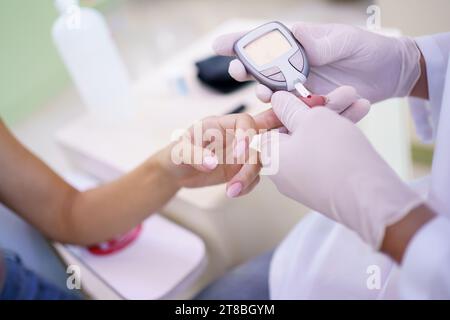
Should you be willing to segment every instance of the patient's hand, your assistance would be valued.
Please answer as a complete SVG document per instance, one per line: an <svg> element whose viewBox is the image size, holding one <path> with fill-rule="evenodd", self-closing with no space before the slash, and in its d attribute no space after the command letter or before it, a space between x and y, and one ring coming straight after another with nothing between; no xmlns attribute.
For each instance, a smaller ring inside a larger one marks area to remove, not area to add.
<svg viewBox="0 0 450 320"><path fill-rule="evenodd" d="M227 195L234 198L248 193L258 184L261 167L256 150L248 148L253 136L268 130L279 128L286 130L271 108L253 117L247 114L234 114L223 116L209 117L192 126L179 140L173 143L156 155L163 169L167 171L170 182L178 187L188 187L192 188L218 184L227 182ZM334 110L350 120L355 122L359 120L350 110L355 109L369 111L370 105L367 100L359 98L353 87L343 86L332 91L323 99L326 103L323 107Z"/></svg>
<svg viewBox="0 0 450 320"><path fill-rule="evenodd" d="M247 194L258 184L261 166L259 162L257 152L249 147L251 140L254 135L270 129L281 127L281 123L271 109L253 117L247 114L233 114L222 116L215 116L206 118L193 125L180 139L173 143L159 153L161 164L170 174L179 187L185 187L194 188L218 184L227 182L227 195L233 198Z"/></svg>

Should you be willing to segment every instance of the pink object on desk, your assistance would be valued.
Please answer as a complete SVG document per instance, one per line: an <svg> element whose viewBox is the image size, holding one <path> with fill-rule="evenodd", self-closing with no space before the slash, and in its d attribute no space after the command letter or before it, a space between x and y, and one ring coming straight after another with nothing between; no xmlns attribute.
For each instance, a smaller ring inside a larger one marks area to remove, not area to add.
<svg viewBox="0 0 450 320"><path fill-rule="evenodd" d="M137 239L142 229L142 225L141 224L136 227L130 231L124 234L110 240L88 247L89 252L95 255L107 255L115 253L125 248Z"/></svg>

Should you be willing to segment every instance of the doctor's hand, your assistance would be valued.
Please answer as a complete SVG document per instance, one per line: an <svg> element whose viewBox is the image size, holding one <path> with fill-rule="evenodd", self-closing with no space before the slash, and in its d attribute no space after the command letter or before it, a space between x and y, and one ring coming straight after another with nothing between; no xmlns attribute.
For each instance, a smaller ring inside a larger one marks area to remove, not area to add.
<svg viewBox="0 0 450 320"><path fill-rule="evenodd" d="M323 107L309 108L295 96L287 92L279 92L273 94L271 101L274 112L291 134L264 134L260 139L261 162L263 166L278 167L278 171L270 177L281 193L319 212L357 232L362 238L374 248L379 249L382 243L386 227L391 225L402 219L410 210L420 205L424 201L404 183L374 149L358 127L348 120Z"/></svg>
<svg viewBox="0 0 450 320"><path fill-rule="evenodd" d="M311 67L309 76L305 85L308 89L317 94L324 94L342 85L349 85L354 87L360 95L366 98L373 103L393 97L402 97L410 94L421 73L420 65L421 53L412 39L405 37L394 38L381 35L351 25L298 23L291 29L294 35L304 47ZM234 56L233 44L245 33L235 33L222 36L215 41L213 48L219 55ZM243 64L237 59L230 63L229 72L232 77L239 81L245 81L249 78ZM256 89L257 96L264 102L269 102L272 94L271 90L263 85L259 84Z"/></svg>

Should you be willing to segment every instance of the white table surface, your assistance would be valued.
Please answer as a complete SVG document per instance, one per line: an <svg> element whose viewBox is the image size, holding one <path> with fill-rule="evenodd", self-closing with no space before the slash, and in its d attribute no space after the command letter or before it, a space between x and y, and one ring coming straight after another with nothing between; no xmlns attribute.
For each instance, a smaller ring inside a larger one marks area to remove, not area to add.
<svg viewBox="0 0 450 320"><path fill-rule="evenodd" d="M207 257L205 245L201 238L186 229L158 214L154 214L143 222L141 231L137 238L125 248L112 254L99 256L90 253L86 248L78 246L55 244L55 248L65 262L69 265L77 265L81 270L81 277L82 289L90 296L96 299L142 299L146 300L165 299L173 299L184 290L195 282L204 270L207 263ZM88 189L95 186L99 182L82 174L69 173L64 176L67 181L79 190Z"/></svg>

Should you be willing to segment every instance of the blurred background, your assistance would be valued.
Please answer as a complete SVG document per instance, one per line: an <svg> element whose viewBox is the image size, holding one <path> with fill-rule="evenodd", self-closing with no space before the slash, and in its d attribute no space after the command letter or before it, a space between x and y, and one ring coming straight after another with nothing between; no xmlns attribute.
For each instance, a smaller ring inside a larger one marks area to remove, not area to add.
<svg viewBox="0 0 450 320"><path fill-rule="evenodd" d="M137 79L166 58L218 25L227 20L241 17L259 19L275 19L291 21L302 20L307 21L349 23L364 25L367 18L366 9L371 4L378 4L381 9L381 23L383 27L399 28L406 35L417 36L450 30L450 21L445 15L450 8L450 3L445 0L433 0L429 1L413 0L390 1L386 0L371 1L367 0L284 0L280 1L258 0L230 0L226 1L188 0L184 1L166 0L82 0L81 5L97 7L105 13L115 40L133 79ZM0 85L2 93L0 97L0 114L7 123L16 124L31 117L49 105L50 101L63 94L66 107L79 105L78 95L74 94L66 71L51 40L50 31L57 14L52 1L2 0L0 4L0 38L1 42L0 61ZM420 173L431 159L430 149L413 143L413 157Z"/></svg>
<svg viewBox="0 0 450 320"><path fill-rule="evenodd" d="M450 19L446 16L450 10L450 2L446 0L399 0L395 1L383 0L244 0L179 0L81 0L81 5L99 9L106 17L108 25L133 82L138 83L167 60L183 53L183 49L191 45L214 29L232 19L296 21L331 22L352 24L365 26L368 17L367 8L374 4L380 7L381 27L398 29L403 35L418 36L450 30ZM63 173L74 168L55 141L55 133L84 113L83 104L56 50L51 37L52 25L58 15L52 1L0 0L0 115L21 141L34 151L57 171ZM253 240L252 233L244 227L254 222L257 214L242 218L243 208L253 208L257 198L250 198L226 209L214 208L215 211L228 212L228 216L214 215L219 225L233 224L224 233L229 232L222 242L210 239L216 229L205 225L198 227L192 217L181 219L180 206L168 207L166 216L200 235L205 242L213 266L197 285L198 288L231 267L277 244L301 216L293 203L284 199L286 213L279 225L270 226L271 222L280 220L261 213L260 218L267 226L259 228ZM400 115L406 125L400 129L407 132L408 149L404 153L410 161L401 175L408 179L425 175L429 170L432 158L433 146L421 144L416 136L409 113L405 112ZM264 186L258 197L267 197L268 192L276 192L269 186ZM275 229L272 236L264 236L271 228ZM406 110L405 101L401 105ZM214 251L221 252L216 257Z"/></svg>

